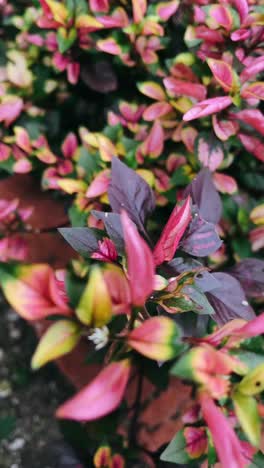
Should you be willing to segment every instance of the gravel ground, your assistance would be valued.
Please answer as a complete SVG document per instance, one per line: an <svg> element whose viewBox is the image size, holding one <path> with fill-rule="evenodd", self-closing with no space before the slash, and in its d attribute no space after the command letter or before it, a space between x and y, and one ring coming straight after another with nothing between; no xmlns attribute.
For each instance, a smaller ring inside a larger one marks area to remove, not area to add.
<svg viewBox="0 0 264 468"><path fill-rule="evenodd" d="M30 371L30 359L36 344L36 340L33 332L30 327L15 314L0 297L0 468L55 468L78 467L69 448L65 446L57 423L53 416L56 408L60 402L64 401L69 393L69 388L52 365L48 366L44 370L34 373Z"/></svg>

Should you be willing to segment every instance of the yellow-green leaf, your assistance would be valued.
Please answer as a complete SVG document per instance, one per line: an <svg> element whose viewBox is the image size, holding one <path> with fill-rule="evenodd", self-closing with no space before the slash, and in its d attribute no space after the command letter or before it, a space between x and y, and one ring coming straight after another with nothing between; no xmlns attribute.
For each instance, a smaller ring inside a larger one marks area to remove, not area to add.
<svg viewBox="0 0 264 468"><path fill-rule="evenodd" d="M76 311L77 316L82 323L95 327L101 327L108 323L112 316L112 303L108 288L103 276L102 270L98 267L94 267L91 272L87 285L81 298Z"/></svg>
<svg viewBox="0 0 264 468"><path fill-rule="evenodd" d="M68 320L61 320L50 326L40 341L34 354L32 360L31 365L34 370L39 368L48 362L58 358L70 352L77 344L80 338L81 331L81 327L76 323L72 321Z"/></svg>
<svg viewBox="0 0 264 468"><path fill-rule="evenodd" d="M236 415L241 425L241 426L249 440L252 445L259 447L260 443L261 433L261 423L260 418L258 412L257 403L254 397L244 395L237 391L234 393L233 398L234 406Z"/></svg>
<svg viewBox="0 0 264 468"><path fill-rule="evenodd" d="M264 363L258 366L246 375L242 380L237 387L238 391L244 395L252 396L257 394L263 391L264 389Z"/></svg>

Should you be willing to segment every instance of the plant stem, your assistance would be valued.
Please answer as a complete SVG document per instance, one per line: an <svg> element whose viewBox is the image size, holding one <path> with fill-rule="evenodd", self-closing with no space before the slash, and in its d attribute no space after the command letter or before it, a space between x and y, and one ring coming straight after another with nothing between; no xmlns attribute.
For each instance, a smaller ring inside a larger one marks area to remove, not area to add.
<svg viewBox="0 0 264 468"><path fill-rule="evenodd" d="M138 417L140 412L141 398L143 386L143 374L142 369L139 369L138 378L137 388L135 402L133 406L135 407L133 416L132 416L129 433L129 446L131 447L135 447L136 443L136 432L138 420Z"/></svg>

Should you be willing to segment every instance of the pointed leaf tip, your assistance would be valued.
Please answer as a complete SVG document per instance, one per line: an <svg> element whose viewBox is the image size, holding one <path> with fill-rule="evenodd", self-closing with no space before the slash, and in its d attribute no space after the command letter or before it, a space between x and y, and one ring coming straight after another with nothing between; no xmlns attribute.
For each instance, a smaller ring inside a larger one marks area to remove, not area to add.
<svg viewBox="0 0 264 468"><path fill-rule="evenodd" d="M134 349L148 358L163 361L171 359L179 353L182 347L180 340L180 332L176 323L172 320L166 317L154 317L147 320L141 325L128 334L128 344Z"/></svg>
<svg viewBox="0 0 264 468"><path fill-rule="evenodd" d="M156 266L166 261L170 261L173 257L181 239L185 231L191 220L191 199L189 195L181 207L176 206L173 211L165 227L162 232L161 236L156 245L153 253Z"/></svg>
<svg viewBox="0 0 264 468"><path fill-rule="evenodd" d="M127 256L129 282L131 291L132 303L137 306L143 305L148 297L152 292L155 286L155 268L152 253L148 245L139 234L135 226L129 218L126 212L124 210L121 214L121 220L124 234L125 244L125 248Z"/></svg>
<svg viewBox="0 0 264 468"><path fill-rule="evenodd" d="M69 419L80 421L91 421L102 417L114 411L120 404L126 388L130 372L130 361L128 359L117 362L114 362L110 364L99 373L95 379L75 396L59 407L56 413L56 418Z"/></svg>
<svg viewBox="0 0 264 468"><path fill-rule="evenodd" d="M56 323L50 326L46 332L41 339L33 356L31 363L32 369L36 370L48 362L56 359L70 352L77 344L80 338L81 329L79 325L73 321L65 320L61 320Z"/></svg>

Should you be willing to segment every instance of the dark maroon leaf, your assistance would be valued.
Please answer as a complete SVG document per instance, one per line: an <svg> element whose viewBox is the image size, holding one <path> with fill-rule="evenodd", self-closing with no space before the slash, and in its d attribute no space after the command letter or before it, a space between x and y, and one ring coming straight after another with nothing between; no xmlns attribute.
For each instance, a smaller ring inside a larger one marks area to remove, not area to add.
<svg viewBox="0 0 264 468"><path fill-rule="evenodd" d="M81 255L85 257L89 257L91 253L97 250L98 246L98 240L102 236L98 235L98 231L87 227L77 227L73 228L60 228L58 229L60 233L64 238L71 246L75 250Z"/></svg>
<svg viewBox="0 0 264 468"><path fill-rule="evenodd" d="M245 292L248 297L263 297L264 293L264 261L259 259L247 258L242 260L230 270L230 274L236 278L241 284Z"/></svg>
<svg viewBox="0 0 264 468"><path fill-rule="evenodd" d="M233 319L240 318L247 320L254 319L255 315L253 310L247 301L243 290L239 282L232 276L226 273L219 272L212 274L220 284L220 286L213 290L207 293L208 299L215 311L215 315L211 316L220 326Z"/></svg>
<svg viewBox="0 0 264 468"><path fill-rule="evenodd" d="M184 236L182 240L180 245L182 250L192 255L199 257L204 257L212 254L221 246L222 242L217 233L216 228L214 224L203 219L198 216L192 221L188 230Z"/></svg>
<svg viewBox="0 0 264 468"><path fill-rule="evenodd" d="M218 287L219 283L214 276L214 275L205 269L202 263L192 258L185 259L181 257L177 257L167 264L172 270L176 274L180 274L187 271L193 271L197 270L195 277L195 284L200 288L202 292L207 292Z"/></svg>
<svg viewBox="0 0 264 468"><path fill-rule="evenodd" d="M194 204L198 207L200 216L205 220L210 223L217 224L221 217L222 210L222 206L221 199L213 183L212 176L210 172L207 168L203 168L198 174L184 192L184 196L191 195Z"/></svg>
<svg viewBox="0 0 264 468"><path fill-rule="evenodd" d="M81 78L85 84L93 90L102 93L106 93L111 92L116 90L118 86L117 78L112 66L109 62L104 61L100 61L93 64L88 64L82 65L81 70Z"/></svg>
<svg viewBox="0 0 264 468"><path fill-rule="evenodd" d="M112 165L111 182L108 191L108 195L113 212L118 213L122 210L126 211L129 217L137 226L142 233L146 235L144 227L145 220L155 207L155 200L153 192L145 180L134 171L128 167L117 158L113 158Z"/></svg>
<svg viewBox="0 0 264 468"><path fill-rule="evenodd" d="M101 212L94 210L93 209L92 213L95 217L103 222L108 235L114 243L119 253L125 252L124 251L124 244L123 231L120 218L120 215L116 213Z"/></svg>

